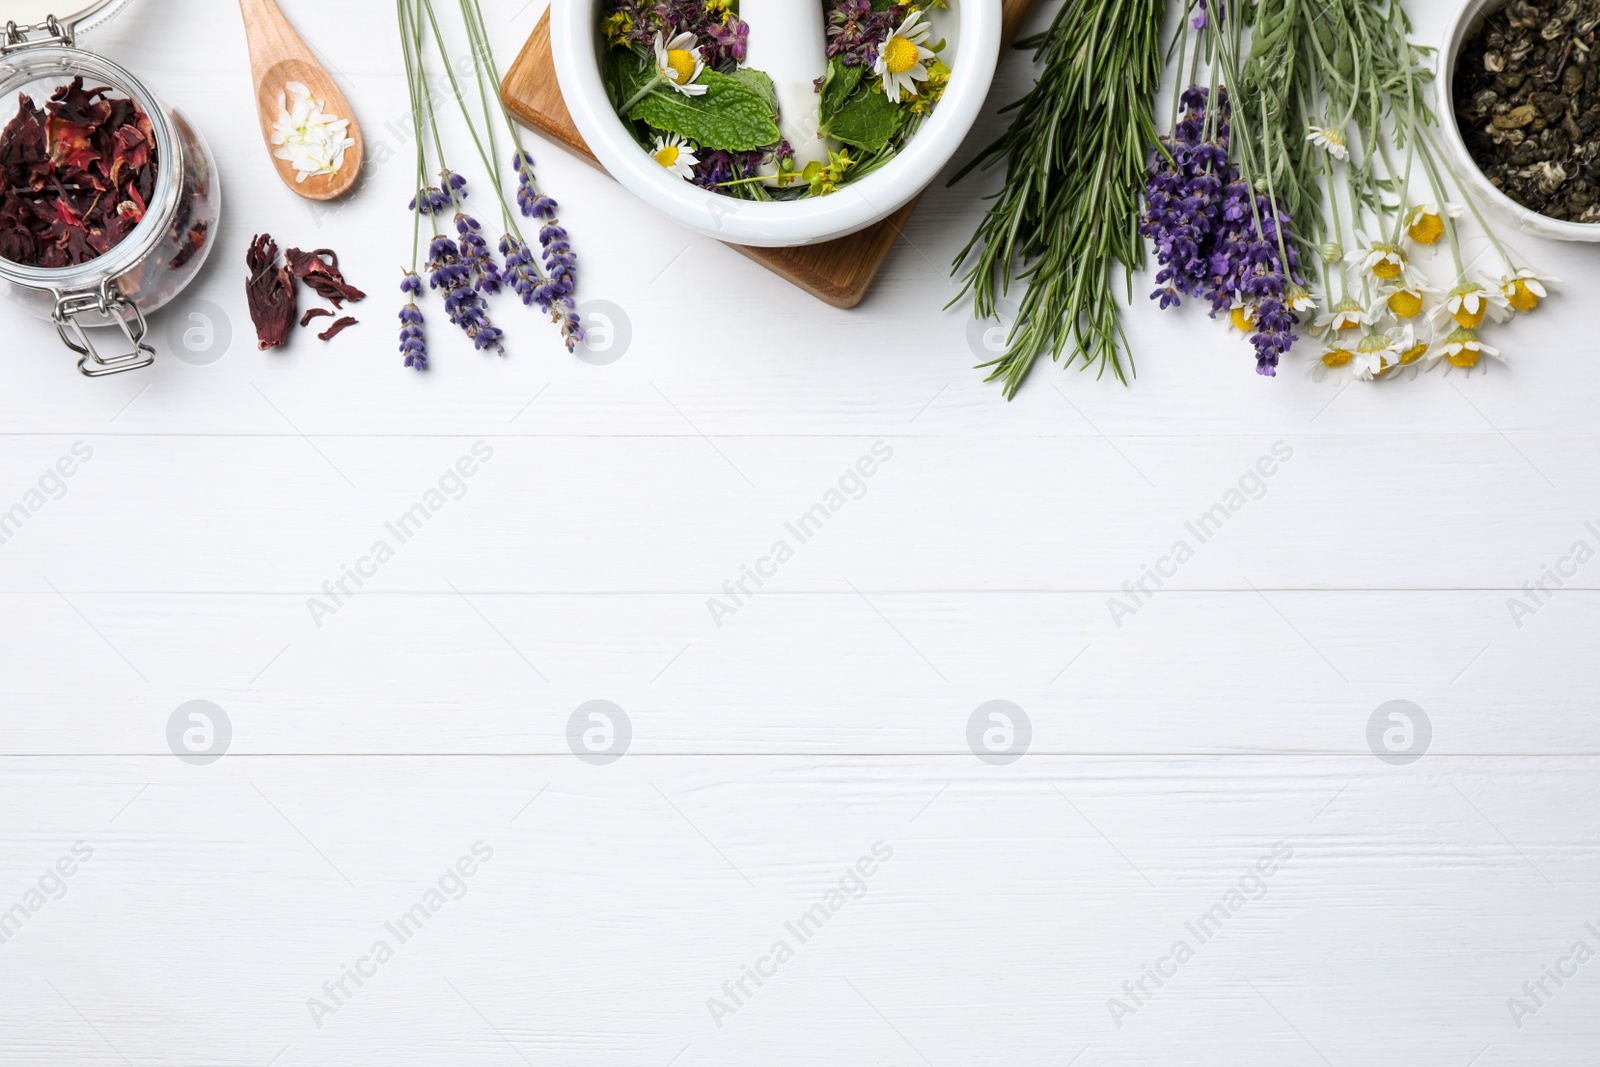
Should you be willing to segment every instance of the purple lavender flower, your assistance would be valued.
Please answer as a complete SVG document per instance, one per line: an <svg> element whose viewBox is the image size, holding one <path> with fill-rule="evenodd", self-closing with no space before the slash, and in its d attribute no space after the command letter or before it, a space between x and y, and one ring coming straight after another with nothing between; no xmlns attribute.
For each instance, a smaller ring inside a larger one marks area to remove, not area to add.
<svg viewBox="0 0 1600 1067"><path fill-rule="evenodd" d="M553 319L559 324L564 342L569 353L575 351L576 347L585 340L585 333L581 327L580 317L570 297L564 297L559 300Z"/></svg>
<svg viewBox="0 0 1600 1067"><path fill-rule="evenodd" d="M518 150L513 156L513 166L518 176L517 203L522 214L527 217L548 221L554 220L558 206L555 200L545 195L538 188L533 175L534 166L531 154L524 150Z"/></svg>
<svg viewBox="0 0 1600 1067"><path fill-rule="evenodd" d="M498 245L505 262L504 276L506 283L519 297L525 305L531 306L538 301L545 283L539 272L532 250L516 236L506 234Z"/></svg>
<svg viewBox="0 0 1600 1067"><path fill-rule="evenodd" d="M547 279L537 299L543 309L550 312L552 301L560 297L569 297L575 291L577 260L571 248L566 231L559 224L556 217L557 203L539 191L534 180L532 156L520 149L514 157L514 166L519 176L518 203L523 215L541 221L539 237Z"/></svg>
<svg viewBox="0 0 1600 1067"><path fill-rule="evenodd" d="M548 223L541 229L539 237L542 250L542 257L553 296L569 296L575 289L576 258L567 239L567 232L556 223Z"/></svg>
<svg viewBox="0 0 1600 1067"><path fill-rule="evenodd" d="M399 348L405 359L404 366L421 371L426 369L428 361L423 316L415 301L422 293L422 285L420 277L412 271L406 271L400 289L410 300L399 312L399 318L402 325Z"/></svg>
<svg viewBox="0 0 1600 1067"><path fill-rule="evenodd" d="M407 207L414 211L420 210L422 214L433 215L441 213L451 206L452 202L450 196L438 187L434 186L421 190L421 208L418 207L419 199L415 195Z"/></svg>
<svg viewBox="0 0 1600 1067"><path fill-rule="evenodd" d="M1298 258L1285 228L1289 218L1270 197L1254 194L1229 160L1229 109L1225 90L1191 86L1180 97L1185 112L1170 138L1164 139L1169 154L1153 153L1146 189L1147 209L1140 232L1152 241L1161 268L1156 277L1158 287L1151 295L1163 309L1179 305L1186 296L1209 300L1213 317L1232 308L1236 298L1249 304L1258 373L1272 377L1280 358L1294 342L1297 317L1283 301L1289 282L1300 284ZM1287 248L1287 263L1279 250Z"/></svg>
<svg viewBox="0 0 1600 1067"><path fill-rule="evenodd" d="M463 213L455 215L455 223L459 238L458 246L465 262L472 272L473 287L486 295L493 295L500 291L504 283L502 273L495 261L477 221Z"/></svg>
<svg viewBox="0 0 1600 1067"><path fill-rule="evenodd" d="M1146 189L1147 212L1140 231L1153 242L1161 268L1156 277L1159 288L1151 295L1166 307L1181 303L1181 297L1198 295L1205 291L1209 251L1224 205L1221 198L1228 169L1229 120L1225 96L1218 92L1218 113L1209 140L1204 140L1209 90L1193 85L1180 97L1186 111L1171 137L1164 140L1168 153L1153 152Z"/></svg>
<svg viewBox="0 0 1600 1067"><path fill-rule="evenodd" d="M455 241L444 235L436 235L430 246L428 264L431 288L444 291L445 297L445 310L451 322L461 328L473 341L478 350L493 349L503 356L502 332L491 324L482 300L472 284L472 269L464 262L459 248Z"/></svg>

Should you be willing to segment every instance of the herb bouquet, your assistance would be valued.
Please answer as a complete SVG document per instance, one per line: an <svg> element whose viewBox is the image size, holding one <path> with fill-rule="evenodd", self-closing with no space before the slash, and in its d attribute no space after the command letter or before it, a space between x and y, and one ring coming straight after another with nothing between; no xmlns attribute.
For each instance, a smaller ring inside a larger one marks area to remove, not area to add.
<svg viewBox="0 0 1600 1067"><path fill-rule="evenodd" d="M1173 103L1174 129L1150 175L1144 232L1154 241L1162 267L1155 296L1165 308L1197 297L1253 342L1258 373L1272 376L1303 325L1322 344L1307 366L1317 381L1393 380L1437 367L1471 374L1501 354L1479 336L1483 325L1536 309L1550 281L1513 256L1451 173L1434 139L1435 117L1428 105L1428 51L1409 43L1409 22L1396 0L1237 0L1201 0L1188 12L1194 32L1179 37L1180 90ZM1488 271L1464 254L1458 219L1470 212L1489 243ZM1424 264L1441 246L1449 251L1446 266L1429 270Z"/></svg>
<svg viewBox="0 0 1600 1067"><path fill-rule="evenodd" d="M1159 0L1065 0L1050 30L1026 43L1043 66L1034 90L1013 106L1012 126L971 165L1007 164L1006 182L958 261L980 317L991 317L1010 283L1027 286L1005 353L990 365L1012 397L1041 352L1125 376L1130 368L1112 277L1119 265L1131 286L1149 240L1159 266L1153 298L1165 310L1193 300L1250 339L1257 373L1270 377L1306 332L1321 342L1307 369L1317 381L1397 380L1425 367L1472 373L1500 354L1479 335L1484 325L1537 307L1553 283L1512 254L1450 171L1433 137L1438 122L1428 105L1428 51L1412 44L1400 0L1185 0L1177 32L1163 49L1160 27L1168 6ZM1165 137L1154 137L1151 102L1165 62L1177 72ZM1469 213L1489 242L1489 267L1464 253L1460 227ZM1443 267L1424 266L1440 248L1448 251Z"/></svg>

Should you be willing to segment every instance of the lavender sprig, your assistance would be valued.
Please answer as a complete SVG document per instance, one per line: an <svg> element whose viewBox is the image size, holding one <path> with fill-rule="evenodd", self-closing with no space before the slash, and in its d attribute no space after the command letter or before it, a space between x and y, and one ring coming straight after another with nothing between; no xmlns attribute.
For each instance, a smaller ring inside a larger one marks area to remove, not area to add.
<svg viewBox="0 0 1600 1067"><path fill-rule="evenodd" d="M501 269L496 263L477 221L464 213L458 213L455 217L455 224L459 237L459 247L464 261L471 271L473 288L486 295L492 295L501 291L504 281Z"/></svg>
<svg viewBox="0 0 1600 1067"><path fill-rule="evenodd" d="M519 177L517 199L519 208L525 216L541 222L539 239L546 278L545 284L535 295L536 302L559 324L568 351L574 351L584 336L573 298L576 285L577 258L570 245L567 232L556 219L557 203L539 190L533 177L533 159L527 151L519 149L514 156L513 165Z"/></svg>
<svg viewBox="0 0 1600 1067"><path fill-rule="evenodd" d="M412 271L406 271L400 289L412 299L398 313L401 324L399 351L403 354L406 367L421 371L427 368L428 361L423 316L414 299L422 295L422 285L420 277Z"/></svg>
<svg viewBox="0 0 1600 1067"><path fill-rule="evenodd" d="M1163 309L1180 305L1184 296L1208 299L1213 317L1244 300L1259 374L1273 377L1281 357L1295 342L1294 327L1300 322L1285 300L1290 283L1299 285L1298 256L1285 228L1290 216L1268 194L1253 194L1229 156L1230 116L1226 92L1219 87L1213 101L1207 88L1191 85L1181 96L1184 113L1166 144L1169 154L1153 153L1146 189L1147 210L1139 232L1152 241L1162 269L1157 274L1158 289L1152 295Z"/></svg>
<svg viewBox="0 0 1600 1067"><path fill-rule="evenodd" d="M459 247L453 239L437 234L430 245L428 264L430 275L430 287L445 293L445 310L451 322L464 330L479 351L492 349L503 356L504 352L502 331L492 325L481 297L472 285L472 270L463 260Z"/></svg>
<svg viewBox="0 0 1600 1067"><path fill-rule="evenodd" d="M504 276L508 285L519 297L526 306L533 306L538 300L546 283L539 273L532 250L515 235L507 234L501 240L499 249L505 261Z"/></svg>

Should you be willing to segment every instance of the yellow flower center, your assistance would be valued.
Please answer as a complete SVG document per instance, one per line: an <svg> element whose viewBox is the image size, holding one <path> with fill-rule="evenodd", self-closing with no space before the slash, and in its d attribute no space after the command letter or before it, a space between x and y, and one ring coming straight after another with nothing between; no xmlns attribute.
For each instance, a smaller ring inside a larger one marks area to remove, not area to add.
<svg viewBox="0 0 1600 1067"><path fill-rule="evenodd" d="M1539 298L1528 286L1524 279L1518 279L1505 288L1505 294L1511 306L1518 311L1530 312L1538 306Z"/></svg>
<svg viewBox="0 0 1600 1067"><path fill-rule="evenodd" d="M679 147L673 145L666 145L656 152L654 158L663 168L671 168L676 164L680 153Z"/></svg>
<svg viewBox="0 0 1600 1067"><path fill-rule="evenodd" d="M1452 351L1447 351L1447 358L1451 365L1460 368L1473 368L1480 359L1481 347L1474 329L1465 327L1452 332L1447 339L1447 344Z"/></svg>
<svg viewBox="0 0 1600 1067"><path fill-rule="evenodd" d="M664 73L676 84L681 85L687 84L693 76L695 71L695 58L689 51L681 49L672 49L667 52L666 63L669 70Z"/></svg>
<svg viewBox="0 0 1600 1067"><path fill-rule="evenodd" d="M1240 331L1246 333L1251 332L1253 316L1250 308L1241 306L1232 309L1230 315L1233 326Z"/></svg>
<svg viewBox="0 0 1600 1067"><path fill-rule="evenodd" d="M1458 325L1469 330L1477 328L1482 322L1488 309L1486 295L1478 285L1468 283L1451 290L1448 296L1453 305L1451 314ZM1468 310L1467 300L1474 295L1477 299L1477 311Z"/></svg>
<svg viewBox="0 0 1600 1067"><path fill-rule="evenodd" d="M901 74L915 66L919 60L918 47L908 39L898 36L892 36L884 46L883 56L886 70L891 74Z"/></svg>
<svg viewBox="0 0 1600 1067"><path fill-rule="evenodd" d="M1387 302L1389 308L1393 314L1402 319L1410 319L1422 312L1423 300L1420 293L1407 290L1399 290L1389 296Z"/></svg>
<svg viewBox="0 0 1600 1067"><path fill-rule="evenodd" d="M1400 276L1402 272L1402 264L1390 258L1386 258L1375 263L1370 271L1381 280L1392 280Z"/></svg>
<svg viewBox="0 0 1600 1067"><path fill-rule="evenodd" d="M1445 231L1443 220L1438 214L1419 212L1413 217L1408 230L1411 239L1422 245L1433 245L1441 239Z"/></svg>
<svg viewBox="0 0 1600 1067"><path fill-rule="evenodd" d="M1407 349L1400 354L1400 361L1401 365L1409 365L1414 363L1422 357L1426 353L1428 346L1426 343L1419 343Z"/></svg>
<svg viewBox="0 0 1600 1067"><path fill-rule="evenodd" d="M1340 367L1349 364L1354 357L1353 353L1346 349L1331 349L1322 355L1322 362L1329 367Z"/></svg>
<svg viewBox="0 0 1600 1067"><path fill-rule="evenodd" d="M1333 307L1334 317L1332 325L1334 329L1342 331L1356 328L1361 325L1361 305L1353 300L1344 300Z"/></svg>

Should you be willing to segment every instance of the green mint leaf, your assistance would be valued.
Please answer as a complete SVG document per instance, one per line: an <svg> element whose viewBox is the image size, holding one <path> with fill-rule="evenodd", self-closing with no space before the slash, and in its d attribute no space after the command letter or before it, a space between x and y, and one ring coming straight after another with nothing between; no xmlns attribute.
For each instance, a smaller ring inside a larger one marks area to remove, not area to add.
<svg viewBox="0 0 1600 1067"><path fill-rule="evenodd" d="M613 108L619 107L639 91L654 75L653 64L645 57L627 47L609 48L605 55L602 74Z"/></svg>
<svg viewBox="0 0 1600 1067"><path fill-rule="evenodd" d="M867 91L855 94L842 109L828 119L822 133L869 152L881 150L900 127L903 116L902 109L882 93Z"/></svg>
<svg viewBox="0 0 1600 1067"><path fill-rule="evenodd" d="M765 72L751 68L739 68L730 76L736 81L760 95L767 103L775 114L778 108L777 96L772 80Z"/></svg>
<svg viewBox="0 0 1600 1067"><path fill-rule="evenodd" d="M686 96L671 87L662 86L649 94L634 107L628 117L645 123L655 129L680 135L701 148L732 151L747 151L774 144L780 140L774 110L760 92L733 78L706 68L700 75L699 83L707 86L708 92L698 96Z"/></svg>
<svg viewBox="0 0 1600 1067"><path fill-rule="evenodd" d="M865 68L861 65L845 66L837 58L830 60L822 92L821 114L826 117L831 117L839 112L860 82Z"/></svg>

